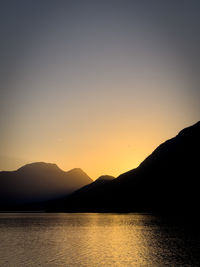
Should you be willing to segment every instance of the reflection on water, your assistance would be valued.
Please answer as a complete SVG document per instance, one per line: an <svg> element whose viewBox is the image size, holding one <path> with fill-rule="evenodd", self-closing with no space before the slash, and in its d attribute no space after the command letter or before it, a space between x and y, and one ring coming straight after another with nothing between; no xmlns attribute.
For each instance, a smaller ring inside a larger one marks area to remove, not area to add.
<svg viewBox="0 0 200 267"><path fill-rule="evenodd" d="M0 267L45 266L87 266L91 267L98 266L200 266L200 243L198 228L183 227L180 223L164 220L157 216L140 214L46 214L39 213L35 214L0 214Z"/></svg>

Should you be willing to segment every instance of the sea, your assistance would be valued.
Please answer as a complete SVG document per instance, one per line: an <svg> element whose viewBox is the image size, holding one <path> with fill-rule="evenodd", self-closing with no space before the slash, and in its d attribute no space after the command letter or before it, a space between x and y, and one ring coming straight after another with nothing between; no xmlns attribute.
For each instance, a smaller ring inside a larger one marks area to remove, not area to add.
<svg viewBox="0 0 200 267"><path fill-rule="evenodd" d="M158 267L171 266L200 266L200 233L198 224L189 223L185 223L184 219L172 217L166 217L149 214L135 214L87 213L0 213L0 267L22 267L49 266L47 267L82 266L94 267L101 266L149 266Z"/></svg>

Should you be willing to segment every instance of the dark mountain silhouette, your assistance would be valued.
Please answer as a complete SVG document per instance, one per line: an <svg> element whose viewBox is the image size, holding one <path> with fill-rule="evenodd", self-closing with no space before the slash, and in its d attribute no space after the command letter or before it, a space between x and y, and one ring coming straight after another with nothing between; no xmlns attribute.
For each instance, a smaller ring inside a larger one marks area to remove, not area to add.
<svg viewBox="0 0 200 267"><path fill-rule="evenodd" d="M185 213L191 212L193 215L199 208L199 178L200 122L192 126L182 130L178 135L162 144L136 168L121 175L117 178L106 176L102 176L94 182L80 169L74 169L68 172L64 172L54 164L40 163L29 164L13 172L0 172L0 210L38 210L76 212L144 212L173 213Z"/></svg>
<svg viewBox="0 0 200 267"><path fill-rule="evenodd" d="M194 125L183 130L175 137L163 143L135 169L121 175L117 178L97 187L94 186L88 193L86 190L76 192L65 199L65 211L101 212L159 212L171 212L180 213L196 211L199 209L199 172L200 134L200 121Z"/></svg>
<svg viewBox="0 0 200 267"><path fill-rule="evenodd" d="M80 198L84 198L84 203L88 200L92 199L97 190L99 190L101 187L114 179L115 179L115 177L107 175L102 175L104 176L101 176L93 182L89 184L84 186L71 194L70 197L70 202L73 203L77 203L77 205L81 207L82 204L80 202L80 206L79 203L78 205ZM66 207L66 197L62 198L60 198L49 202L46 204L48 212L49 211L64 211ZM86 203L90 206L93 204L91 203ZM73 211L73 210L74 209L70 210ZM87 196L86 198L84 197Z"/></svg>
<svg viewBox="0 0 200 267"><path fill-rule="evenodd" d="M101 186L102 185L106 184L107 182L112 180L116 178L115 177L107 175L102 175L104 176L101 176L92 183L85 186L74 192L74 195L82 194L83 192L85 195L86 191L88 195L90 191L91 193L93 189Z"/></svg>
<svg viewBox="0 0 200 267"><path fill-rule="evenodd" d="M76 168L71 170L67 172L63 171L55 164L46 163L40 162L32 163L24 166L15 171L4 171L0 172L0 210L20 208L22 205L29 209L28 203L34 206L33 204L53 199L60 197L65 196L82 187L94 181L85 173L80 169ZM36 209L40 209L39 205Z"/></svg>

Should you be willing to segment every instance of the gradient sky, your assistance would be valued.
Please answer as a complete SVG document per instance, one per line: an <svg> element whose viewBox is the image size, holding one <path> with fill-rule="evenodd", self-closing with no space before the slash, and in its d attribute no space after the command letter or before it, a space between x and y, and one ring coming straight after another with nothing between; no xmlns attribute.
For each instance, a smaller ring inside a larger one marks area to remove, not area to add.
<svg viewBox="0 0 200 267"><path fill-rule="evenodd" d="M11 1L1 1L0 16L0 30L1 34L0 55L0 170L13 170L29 162L40 161L56 163L65 171L79 166L94 179L103 174L107 174L116 176L135 167L162 142L175 135L183 128L192 124L199 120L200 110L200 92L199 88L200 72L200 0L171 0L167 1L141 0L107 0L91 1L81 0L63 1L59 0L49 1L37 0Z"/></svg>

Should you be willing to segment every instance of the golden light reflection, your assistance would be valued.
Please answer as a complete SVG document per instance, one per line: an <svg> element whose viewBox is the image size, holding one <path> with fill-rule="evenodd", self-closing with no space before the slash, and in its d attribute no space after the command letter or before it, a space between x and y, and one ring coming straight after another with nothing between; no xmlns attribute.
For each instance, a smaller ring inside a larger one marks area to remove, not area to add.
<svg viewBox="0 0 200 267"><path fill-rule="evenodd" d="M63 255L68 255L71 247L76 246L77 257L73 260L76 262L81 259L83 266L107 266L108 263L111 266L133 266L147 266L150 262L149 250L147 245L147 241L150 237L148 232L145 232L145 228L143 224L143 219L141 214L139 215L136 214L132 215L128 214L124 215L120 214L77 214L75 223L72 213L66 215L67 224L67 228L61 233L58 236L62 235L62 243L57 239L58 244L57 245ZM66 257L66 263L70 263L71 259L72 258ZM60 247L59 244L66 244L66 247ZM80 230L76 233L76 227ZM147 218L144 216L144 223ZM73 239L70 237L73 236Z"/></svg>

